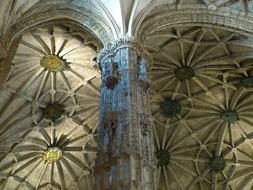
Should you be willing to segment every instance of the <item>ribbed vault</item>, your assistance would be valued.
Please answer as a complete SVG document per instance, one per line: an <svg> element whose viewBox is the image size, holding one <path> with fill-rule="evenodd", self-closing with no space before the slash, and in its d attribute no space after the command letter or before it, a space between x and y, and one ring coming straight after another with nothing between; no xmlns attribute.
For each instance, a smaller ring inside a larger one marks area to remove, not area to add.
<svg viewBox="0 0 253 190"><path fill-rule="evenodd" d="M159 184L160 189L192 189L196 190L209 189L234 189L247 190L252 188L253 157L252 140L253 131L252 112L253 108L252 101L252 79L253 74L252 65L252 45L249 45L251 38L219 28L196 26L180 26L178 27L165 27L157 30L146 37L145 44L152 54L153 58L151 97L152 112L155 119L154 127Z"/></svg>
<svg viewBox="0 0 253 190"><path fill-rule="evenodd" d="M13 59L11 71L7 80L2 87L1 94L1 118L0 122L1 126L0 136L1 140L0 144L1 160L0 168L1 174L0 189L82 189L83 185L89 189L93 189L93 182L92 175L96 152L96 128L98 124L98 120L100 73L95 64L95 60L97 47L92 42L91 37L84 32L82 33L61 25L42 27L30 31L23 34Z"/></svg>
<svg viewBox="0 0 253 190"><path fill-rule="evenodd" d="M253 189L253 106L253 63L252 12L253 2L249 0L182 0L121 1L119 15L113 8L109 9L114 0L108 1L71 0L53 1L14 1L1 1L0 36L0 81L6 81L0 87L0 189L6 190L41 189L94 189L93 170L95 159L99 104L100 73L95 63L97 53L102 47L101 41L105 45L118 37L120 33L129 32L142 41L154 59L150 74L151 78L150 101L154 121L155 153L157 161L157 182L160 190L176 189L183 190L246 190Z"/></svg>

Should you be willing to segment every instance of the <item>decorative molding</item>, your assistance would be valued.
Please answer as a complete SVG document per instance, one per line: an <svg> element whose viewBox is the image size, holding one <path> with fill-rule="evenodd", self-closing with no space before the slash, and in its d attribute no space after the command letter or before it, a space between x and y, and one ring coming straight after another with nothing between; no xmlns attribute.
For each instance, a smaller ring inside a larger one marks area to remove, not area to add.
<svg viewBox="0 0 253 190"><path fill-rule="evenodd" d="M139 56L144 57L148 60L150 64L152 61L152 59L150 55L146 49L143 45L143 44L138 41L132 36L123 36L123 37L117 40L112 43L110 43L104 48L100 51L97 57L97 63L100 65L103 61L106 58L110 56L114 56L119 50L125 47L129 47L135 49L137 52Z"/></svg>

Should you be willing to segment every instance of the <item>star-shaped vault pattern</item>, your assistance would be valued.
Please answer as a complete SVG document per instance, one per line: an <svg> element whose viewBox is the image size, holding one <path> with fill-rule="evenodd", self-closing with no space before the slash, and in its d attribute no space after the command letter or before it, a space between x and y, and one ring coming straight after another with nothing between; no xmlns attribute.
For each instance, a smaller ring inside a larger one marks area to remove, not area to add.
<svg viewBox="0 0 253 190"><path fill-rule="evenodd" d="M253 130L252 114L253 106L252 102L253 94L252 78L253 74L252 65L252 47L243 42L250 38L221 28L193 26L181 26L177 27L162 27L154 31L146 37L145 44L153 56L153 66L151 72L151 107L154 118L154 130L158 176L159 189L202 190L208 189L219 190L238 189L247 190L252 188L253 142L252 138Z"/></svg>
<svg viewBox="0 0 253 190"><path fill-rule="evenodd" d="M62 25L52 26L38 28L24 33L21 38L12 62L12 68L6 82L2 85L0 115L0 160L0 189L6 190L13 189L83 189L83 185L89 189L93 189L93 170L96 153L96 139L99 109L99 100L100 72L95 65L95 58L97 53L97 49L94 45L94 39L85 33L79 32Z"/></svg>

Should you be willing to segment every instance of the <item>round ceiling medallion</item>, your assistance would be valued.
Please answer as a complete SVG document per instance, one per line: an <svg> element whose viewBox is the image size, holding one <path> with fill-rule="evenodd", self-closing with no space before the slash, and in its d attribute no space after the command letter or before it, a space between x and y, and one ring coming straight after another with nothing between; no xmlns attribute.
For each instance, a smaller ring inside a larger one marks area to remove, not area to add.
<svg viewBox="0 0 253 190"><path fill-rule="evenodd" d="M212 159L210 163L210 165L211 169L217 172L221 171L226 167L226 163L224 159L221 157L216 157Z"/></svg>
<svg viewBox="0 0 253 190"><path fill-rule="evenodd" d="M253 88L253 77L244 77L246 78L242 78L241 81L241 85L247 88Z"/></svg>
<svg viewBox="0 0 253 190"><path fill-rule="evenodd" d="M188 66L184 66L182 67L177 67L175 70L175 74L176 78L180 81L188 80L195 76L194 69L192 67Z"/></svg>
<svg viewBox="0 0 253 190"><path fill-rule="evenodd" d="M175 101L174 101L170 98L166 98L162 103L161 101L160 107L162 114L166 117L170 118L174 117L178 114L179 114L181 110L181 106Z"/></svg>
<svg viewBox="0 0 253 190"><path fill-rule="evenodd" d="M43 57L42 57L40 61L41 66L48 70L52 72L62 71L62 70L66 69L67 66L66 65L64 61L59 57L55 55L47 55Z"/></svg>
<svg viewBox="0 0 253 190"><path fill-rule="evenodd" d="M159 167L166 166L169 164L170 159L170 155L168 151L164 150L158 150L156 153L156 157L158 162L157 163L157 164Z"/></svg>
<svg viewBox="0 0 253 190"><path fill-rule="evenodd" d="M62 105L56 102L55 103L49 104L46 108L44 113L44 117L47 119L49 119L54 122L55 121L61 118L62 114L63 114L64 110Z"/></svg>
<svg viewBox="0 0 253 190"><path fill-rule="evenodd" d="M235 111L225 111L222 115L222 120L223 120L228 123L233 123L238 120L239 120L239 116L237 112Z"/></svg>
<svg viewBox="0 0 253 190"><path fill-rule="evenodd" d="M58 147L49 147L47 151L43 154L43 160L48 161L46 162L50 163L54 162L58 160L62 157L63 153L63 151Z"/></svg>

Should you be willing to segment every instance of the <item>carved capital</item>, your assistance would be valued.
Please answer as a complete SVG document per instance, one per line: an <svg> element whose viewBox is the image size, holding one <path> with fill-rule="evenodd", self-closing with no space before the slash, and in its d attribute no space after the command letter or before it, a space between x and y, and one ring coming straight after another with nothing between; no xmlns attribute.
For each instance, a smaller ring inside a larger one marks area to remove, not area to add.
<svg viewBox="0 0 253 190"><path fill-rule="evenodd" d="M135 49L138 55L145 58L150 61L151 59L151 57L148 52L140 41L137 41L134 37L130 36L125 36L121 38L112 43L110 43L104 48L99 52L97 62L100 66L106 57L113 56L115 55L117 51L121 49L126 47Z"/></svg>

